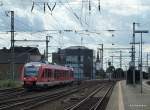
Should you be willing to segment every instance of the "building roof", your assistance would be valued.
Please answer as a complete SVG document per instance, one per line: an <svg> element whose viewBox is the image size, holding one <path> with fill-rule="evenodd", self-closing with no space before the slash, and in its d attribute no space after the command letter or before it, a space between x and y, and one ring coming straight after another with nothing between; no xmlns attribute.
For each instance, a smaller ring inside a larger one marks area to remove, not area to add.
<svg viewBox="0 0 150 110"><path fill-rule="evenodd" d="M71 46L64 49L90 49L84 46Z"/></svg>
<svg viewBox="0 0 150 110"><path fill-rule="evenodd" d="M19 63L18 64L22 63L26 63L27 62L29 58L28 59L29 55L27 53L23 53L19 54L15 53L14 57L15 55L15 63ZM6 64L11 62L11 57L12 59L11 55L12 57L11 53L8 53L0 51L0 64Z"/></svg>
<svg viewBox="0 0 150 110"><path fill-rule="evenodd" d="M15 63L26 63L29 59L29 55L41 55L38 49L39 48L33 47L15 47L14 49L15 53L14 57L15 55ZM0 61L1 65L2 63L6 64L4 63L10 63L11 61L12 56L11 51L11 47L10 49L4 48L2 49L0 49Z"/></svg>
<svg viewBox="0 0 150 110"><path fill-rule="evenodd" d="M32 55L41 55L41 53L40 53L38 48L36 47L25 47L19 46L21 47L14 47L14 52L17 53L28 53ZM3 49L0 49L0 52L9 53L11 52L11 48L9 49L8 50L5 46Z"/></svg>
<svg viewBox="0 0 150 110"><path fill-rule="evenodd" d="M41 55L38 48L36 47L23 47L19 46L21 47L14 47L14 48L15 53L30 53L32 55ZM8 49L11 50L11 49L12 48Z"/></svg>

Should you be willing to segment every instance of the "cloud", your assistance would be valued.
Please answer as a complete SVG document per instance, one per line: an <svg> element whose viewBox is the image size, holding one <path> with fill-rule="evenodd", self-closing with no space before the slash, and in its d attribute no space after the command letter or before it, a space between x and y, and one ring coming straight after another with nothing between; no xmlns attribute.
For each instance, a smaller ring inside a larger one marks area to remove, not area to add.
<svg viewBox="0 0 150 110"><path fill-rule="evenodd" d="M36 4L32 13L31 14L32 0L16 0L5 0L3 3L4 5L0 7L1 11L0 12L1 17L0 18L0 31L10 30L10 17L5 16L5 11L10 10L15 10L15 28L18 33L15 37L17 39L21 38L34 39L45 39L45 35L49 35L53 36L50 45L57 46L51 48L49 52L56 51L56 47L65 47L73 45L81 45L81 37L83 37L83 45L87 46L96 50L98 46L97 44L102 43L107 47L111 47L114 42L116 47L130 47L129 43L132 41L132 22L141 22L140 29L150 29L150 20L148 19L150 16L149 12L150 8L148 4L150 4L150 0L124 0L126 1L118 0L101 0L101 14L98 10L98 6L97 1L92 1L92 7L91 14L89 14L88 3L85 3L83 9L81 4L81 0L69 0L69 5L66 0L60 1L66 3L61 4L59 0L52 0L58 2L51 16L50 12L46 6L46 11L44 14L43 4ZM1 43L5 42L4 45L0 45L1 46L9 46L10 35L7 34L5 35L0 34L0 38L1 37L5 39ZM41 52L44 52L45 43L39 43ZM150 44L150 37L144 37L143 40ZM89 32L81 31L76 33L75 30L89 30ZM72 32L68 32L62 31L66 29L74 30ZM115 32L109 32L110 28L116 30ZM54 31L48 31L42 32L44 30L56 30ZM136 35L136 40L138 41L139 35ZM35 0L33 1L40 2L44 0ZM44 2L50 2L52 1L46 0ZM145 46L145 51L149 51ZM136 30L140 28L136 26ZM148 34L143 36L150 36ZM31 34L32 31L35 34ZM40 30L41 32L36 32ZM114 37L111 35L114 34ZM51 6L54 4L50 4ZM25 33L21 31L27 32ZM25 43L22 45L26 45ZM60 32L61 29L61 34Z"/></svg>

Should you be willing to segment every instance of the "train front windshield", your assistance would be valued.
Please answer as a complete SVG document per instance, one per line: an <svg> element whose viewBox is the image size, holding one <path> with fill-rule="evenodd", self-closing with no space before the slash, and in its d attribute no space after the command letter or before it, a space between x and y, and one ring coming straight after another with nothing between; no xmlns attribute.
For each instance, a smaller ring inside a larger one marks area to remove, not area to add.
<svg viewBox="0 0 150 110"><path fill-rule="evenodd" d="M24 76L38 76L38 67L30 66L26 67L25 66L24 72Z"/></svg>

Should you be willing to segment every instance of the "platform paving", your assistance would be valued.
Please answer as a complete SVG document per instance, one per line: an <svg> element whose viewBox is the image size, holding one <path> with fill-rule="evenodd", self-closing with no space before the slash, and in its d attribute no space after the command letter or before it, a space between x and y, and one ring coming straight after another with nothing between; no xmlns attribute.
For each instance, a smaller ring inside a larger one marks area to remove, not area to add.
<svg viewBox="0 0 150 110"><path fill-rule="evenodd" d="M126 82L125 81L122 81L118 82L114 88L113 92L108 103L106 110L150 110L150 86L146 85L148 86L143 85L143 92L141 95L140 86L141 85L132 86L134 85L126 85Z"/></svg>

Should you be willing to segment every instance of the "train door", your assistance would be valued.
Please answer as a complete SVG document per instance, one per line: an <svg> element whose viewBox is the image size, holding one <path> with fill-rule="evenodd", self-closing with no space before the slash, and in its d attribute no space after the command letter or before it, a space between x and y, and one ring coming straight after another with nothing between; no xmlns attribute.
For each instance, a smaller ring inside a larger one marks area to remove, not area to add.
<svg viewBox="0 0 150 110"><path fill-rule="evenodd" d="M41 75L41 80L42 82L46 82L46 76L45 72L46 74L46 69L44 67L41 72L42 72Z"/></svg>
<svg viewBox="0 0 150 110"><path fill-rule="evenodd" d="M53 70L49 69L47 71L48 82L53 80L52 75L52 71Z"/></svg>

